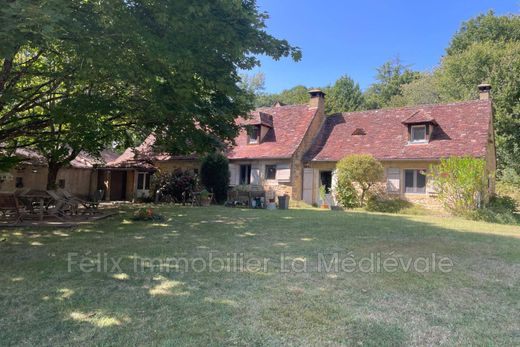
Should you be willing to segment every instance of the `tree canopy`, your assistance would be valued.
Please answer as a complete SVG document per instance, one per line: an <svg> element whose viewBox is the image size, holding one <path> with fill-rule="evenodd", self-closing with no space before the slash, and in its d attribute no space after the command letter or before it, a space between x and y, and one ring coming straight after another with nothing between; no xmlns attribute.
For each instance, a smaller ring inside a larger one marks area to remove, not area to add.
<svg viewBox="0 0 520 347"><path fill-rule="evenodd" d="M261 93L256 97L256 101L255 105L258 107L266 106L267 107L271 106L277 102L280 102L284 104L288 104L292 105L297 104L304 104L308 102L309 98L308 88L302 85L298 85L290 89L284 90L277 94L269 94Z"/></svg>
<svg viewBox="0 0 520 347"><path fill-rule="evenodd" d="M399 58L395 58L386 62L377 69L376 80L367 90L365 95L366 103L366 107L369 109L373 109L397 106L402 106L403 103L401 99L402 95L402 86L413 81L419 77L419 73L413 70L408 66L403 64Z"/></svg>
<svg viewBox="0 0 520 347"><path fill-rule="evenodd" d="M341 112L346 112L359 110L364 107L364 97L358 83L347 75L344 75L337 80L332 86L324 89L326 94L325 105L325 110L327 114L331 114Z"/></svg>
<svg viewBox="0 0 520 347"><path fill-rule="evenodd" d="M516 42L520 41L520 17L516 15L495 16L494 11L490 11L486 14L482 14L463 23L460 29L453 37L446 51L449 56L463 52L475 43L490 42Z"/></svg>
<svg viewBox="0 0 520 347"><path fill-rule="evenodd" d="M234 120L237 116L245 114L253 107L252 92L240 88L238 71L251 69L259 64L256 55L266 55L276 59L289 56L298 61L302 53L286 41L275 38L265 31L266 14L259 11L254 0L192 1L186 0L172 1L164 0L142 1L109 0L100 2L76 0L8 0L0 9L0 118L0 142L4 151L21 145L34 147L44 151L56 147L56 140L67 150L66 156L79 149L95 152L112 141L127 137L129 131L144 135L154 130L157 135L157 145L170 152L181 153L198 151L204 152L234 138L238 130Z"/></svg>

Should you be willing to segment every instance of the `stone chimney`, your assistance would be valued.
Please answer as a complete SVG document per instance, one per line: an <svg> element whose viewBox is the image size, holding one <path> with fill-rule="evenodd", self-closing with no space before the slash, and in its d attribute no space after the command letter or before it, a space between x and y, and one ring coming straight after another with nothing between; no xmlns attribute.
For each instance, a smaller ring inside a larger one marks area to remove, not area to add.
<svg viewBox="0 0 520 347"><path fill-rule="evenodd" d="M478 85L479 97L480 100L486 100L490 99L491 84L483 83Z"/></svg>
<svg viewBox="0 0 520 347"><path fill-rule="evenodd" d="M310 98L309 103L309 107L315 107L320 108L320 107L324 109L325 93L319 89L311 89L313 90L309 90Z"/></svg>

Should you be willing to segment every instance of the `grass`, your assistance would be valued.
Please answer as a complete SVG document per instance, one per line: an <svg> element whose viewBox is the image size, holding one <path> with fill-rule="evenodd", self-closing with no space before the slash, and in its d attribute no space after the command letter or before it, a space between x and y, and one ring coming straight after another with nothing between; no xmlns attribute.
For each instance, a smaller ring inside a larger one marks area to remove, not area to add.
<svg viewBox="0 0 520 347"><path fill-rule="evenodd" d="M256 346L319 345L341 346L460 345L520 345L520 228L448 218L302 209L285 211L243 210L219 207L197 208L163 206L159 210L167 219L160 223L132 222L130 218L131 208L126 208L126 213L98 223L72 230L1 230L0 245L0 339L2 345L98 345L102 346L125 345L181 346L224 345ZM349 254L358 259L373 254L410 259L429 256L448 257L454 264L450 273L407 271L364 273L360 271L327 273L316 271L318 252ZM209 252L215 257L224 257L234 252L243 253L246 258L269 258L267 271L221 272L182 272L170 263L169 271L149 268L134 272L134 261L140 257L180 257L209 259ZM107 257L121 258L120 270L81 272L77 264L68 272L67 258L71 251L94 259L100 253L101 269ZM281 253L300 267L307 261L307 272L281 272Z"/></svg>

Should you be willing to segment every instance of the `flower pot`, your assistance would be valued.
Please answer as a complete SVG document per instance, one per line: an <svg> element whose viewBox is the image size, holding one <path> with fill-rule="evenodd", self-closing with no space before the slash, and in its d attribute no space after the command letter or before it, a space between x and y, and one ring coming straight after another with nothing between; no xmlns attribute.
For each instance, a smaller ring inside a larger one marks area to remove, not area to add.
<svg viewBox="0 0 520 347"><path fill-rule="evenodd" d="M201 206L210 206L211 201L212 200L208 197L204 198L201 198Z"/></svg>
<svg viewBox="0 0 520 347"><path fill-rule="evenodd" d="M321 205L321 208L324 209L328 209L329 207L329 205L324 203L324 204Z"/></svg>

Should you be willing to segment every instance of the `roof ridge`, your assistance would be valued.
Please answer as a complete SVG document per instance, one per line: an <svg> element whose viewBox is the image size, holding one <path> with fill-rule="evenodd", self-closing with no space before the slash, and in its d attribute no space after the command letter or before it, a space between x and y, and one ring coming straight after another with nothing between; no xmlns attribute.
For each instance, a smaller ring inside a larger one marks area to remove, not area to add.
<svg viewBox="0 0 520 347"><path fill-rule="evenodd" d="M380 111L395 111L411 109L425 108L429 108L449 106L470 104L477 103L491 103L491 99L483 100L477 99L475 100L471 100L454 102L448 103L426 104L422 104L410 106L396 107L375 109L365 110L346 112L341 112L328 115L328 116L345 115L355 114L362 113L370 112L372 113L376 113Z"/></svg>
<svg viewBox="0 0 520 347"><path fill-rule="evenodd" d="M308 104L304 103L302 104L296 104L277 106L263 106L255 108L254 112L262 109L274 109L287 108L302 107L307 106L308 108Z"/></svg>

